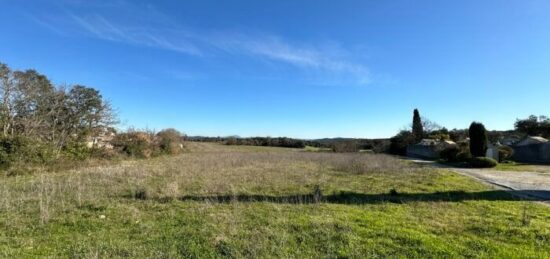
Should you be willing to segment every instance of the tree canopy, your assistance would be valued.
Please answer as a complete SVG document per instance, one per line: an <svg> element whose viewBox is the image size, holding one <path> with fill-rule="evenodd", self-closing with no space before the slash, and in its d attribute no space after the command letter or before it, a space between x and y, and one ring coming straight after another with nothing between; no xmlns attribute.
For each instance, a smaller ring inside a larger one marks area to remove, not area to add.
<svg viewBox="0 0 550 259"><path fill-rule="evenodd" d="M102 96L98 90L87 86L77 85L65 87L61 86L54 86L47 77L34 70L16 71L11 70L6 64L0 63L0 127L3 138L25 137L34 140L50 143L59 151L72 141L82 141L87 137L94 136L101 133L104 129L113 125L116 121L113 110L110 105Z"/></svg>
<svg viewBox="0 0 550 259"><path fill-rule="evenodd" d="M531 136L542 136L550 139L550 118L546 116L538 116L532 115L525 119L520 119L516 120L515 125L515 129L519 132Z"/></svg>

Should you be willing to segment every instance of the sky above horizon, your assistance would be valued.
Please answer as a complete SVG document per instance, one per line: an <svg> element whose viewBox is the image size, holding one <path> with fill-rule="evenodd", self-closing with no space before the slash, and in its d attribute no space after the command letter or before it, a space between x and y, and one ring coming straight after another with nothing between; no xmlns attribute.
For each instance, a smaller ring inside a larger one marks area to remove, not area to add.
<svg viewBox="0 0 550 259"><path fill-rule="evenodd" d="M0 0L0 61L15 69L33 68L46 75L56 84L81 84L99 89L117 110L121 121L119 128L130 127L156 129L174 127L189 135L220 136L284 136L300 138L346 137L371 138L390 137L411 123L413 108L418 108L422 116L448 128L467 128L472 121L481 121L490 131L511 129L515 120L533 114L550 116L550 1L539 0L391 1L330 1L326 0L276 1L251 0L221 1L214 0L168 1Z"/></svg>

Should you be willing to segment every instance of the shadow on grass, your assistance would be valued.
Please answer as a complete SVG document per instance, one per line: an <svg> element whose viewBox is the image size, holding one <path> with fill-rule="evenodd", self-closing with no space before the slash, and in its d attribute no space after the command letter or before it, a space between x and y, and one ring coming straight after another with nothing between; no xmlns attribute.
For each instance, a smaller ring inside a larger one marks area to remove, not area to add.
<svg viewBox="0 0 550 259"><path fill-rule="evenodd" d="M494 201L517 201L526 200L519 197L528 197L529 200L542 201L549 201L541 197L550 197L550 191L512 191L490 190L492 191L472 192L457 191L426 193L399 193L377 194L366 194L351 192L341 192L341 193L317 197L312 194L281 196L257 195L225 195L203 196L183 196L178 199L182 201L199 201L215 203L246 202L265 202L287 204L301 204L322 203L345 204L371 204L388 203L429 202L457 202L473 200ZM159 199L159 201L163 201L167 199Z"/></svg>

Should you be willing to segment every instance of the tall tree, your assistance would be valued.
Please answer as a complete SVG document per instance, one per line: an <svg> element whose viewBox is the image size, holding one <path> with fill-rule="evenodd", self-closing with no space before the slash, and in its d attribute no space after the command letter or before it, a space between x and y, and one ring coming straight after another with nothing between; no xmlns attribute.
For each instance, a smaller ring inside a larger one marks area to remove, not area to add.
<svg viewBox="0 0 550 259"><path fill-rule="evenodd" d="M424 132L422 122L418 109L414 109L413 117L412 132L414 136L414 138L416 142L420 142L423 138L424 136Z"/></svg>
<svg viewBox="0 0 550 259"><path fill-rule="evenodd" d="M31 136L41 138L45 129L50 127L48 119L49 115L52 110L52 100L55 92L55 88L51 83L47 77L34 70L27 70L25 71L15 71L14 73L16 98L13 102L13 106L15 111L14 126L19 134L26 136Z"/></svg>
<svg viewBox="0 0 550 259"><path fill-rule="evenodd" d="M476 122L472 122L469 129L470 145L470 152L473 157L485 157L488 143L487 132L483 124Z"/></svg>

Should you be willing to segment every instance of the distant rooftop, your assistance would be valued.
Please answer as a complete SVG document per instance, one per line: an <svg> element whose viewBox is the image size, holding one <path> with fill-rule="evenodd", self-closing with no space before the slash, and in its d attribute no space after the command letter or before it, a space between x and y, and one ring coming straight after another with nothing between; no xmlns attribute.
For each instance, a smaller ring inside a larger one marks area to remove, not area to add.
<svg viewBox="0 0 550 259"><path fill-rule="evenodd" d="M517 146L522 146L526 145L535 144L545 143L549 142L549 140L545 138L537 136L529 136L525 138L518 143L517 142Z"/></svg>

